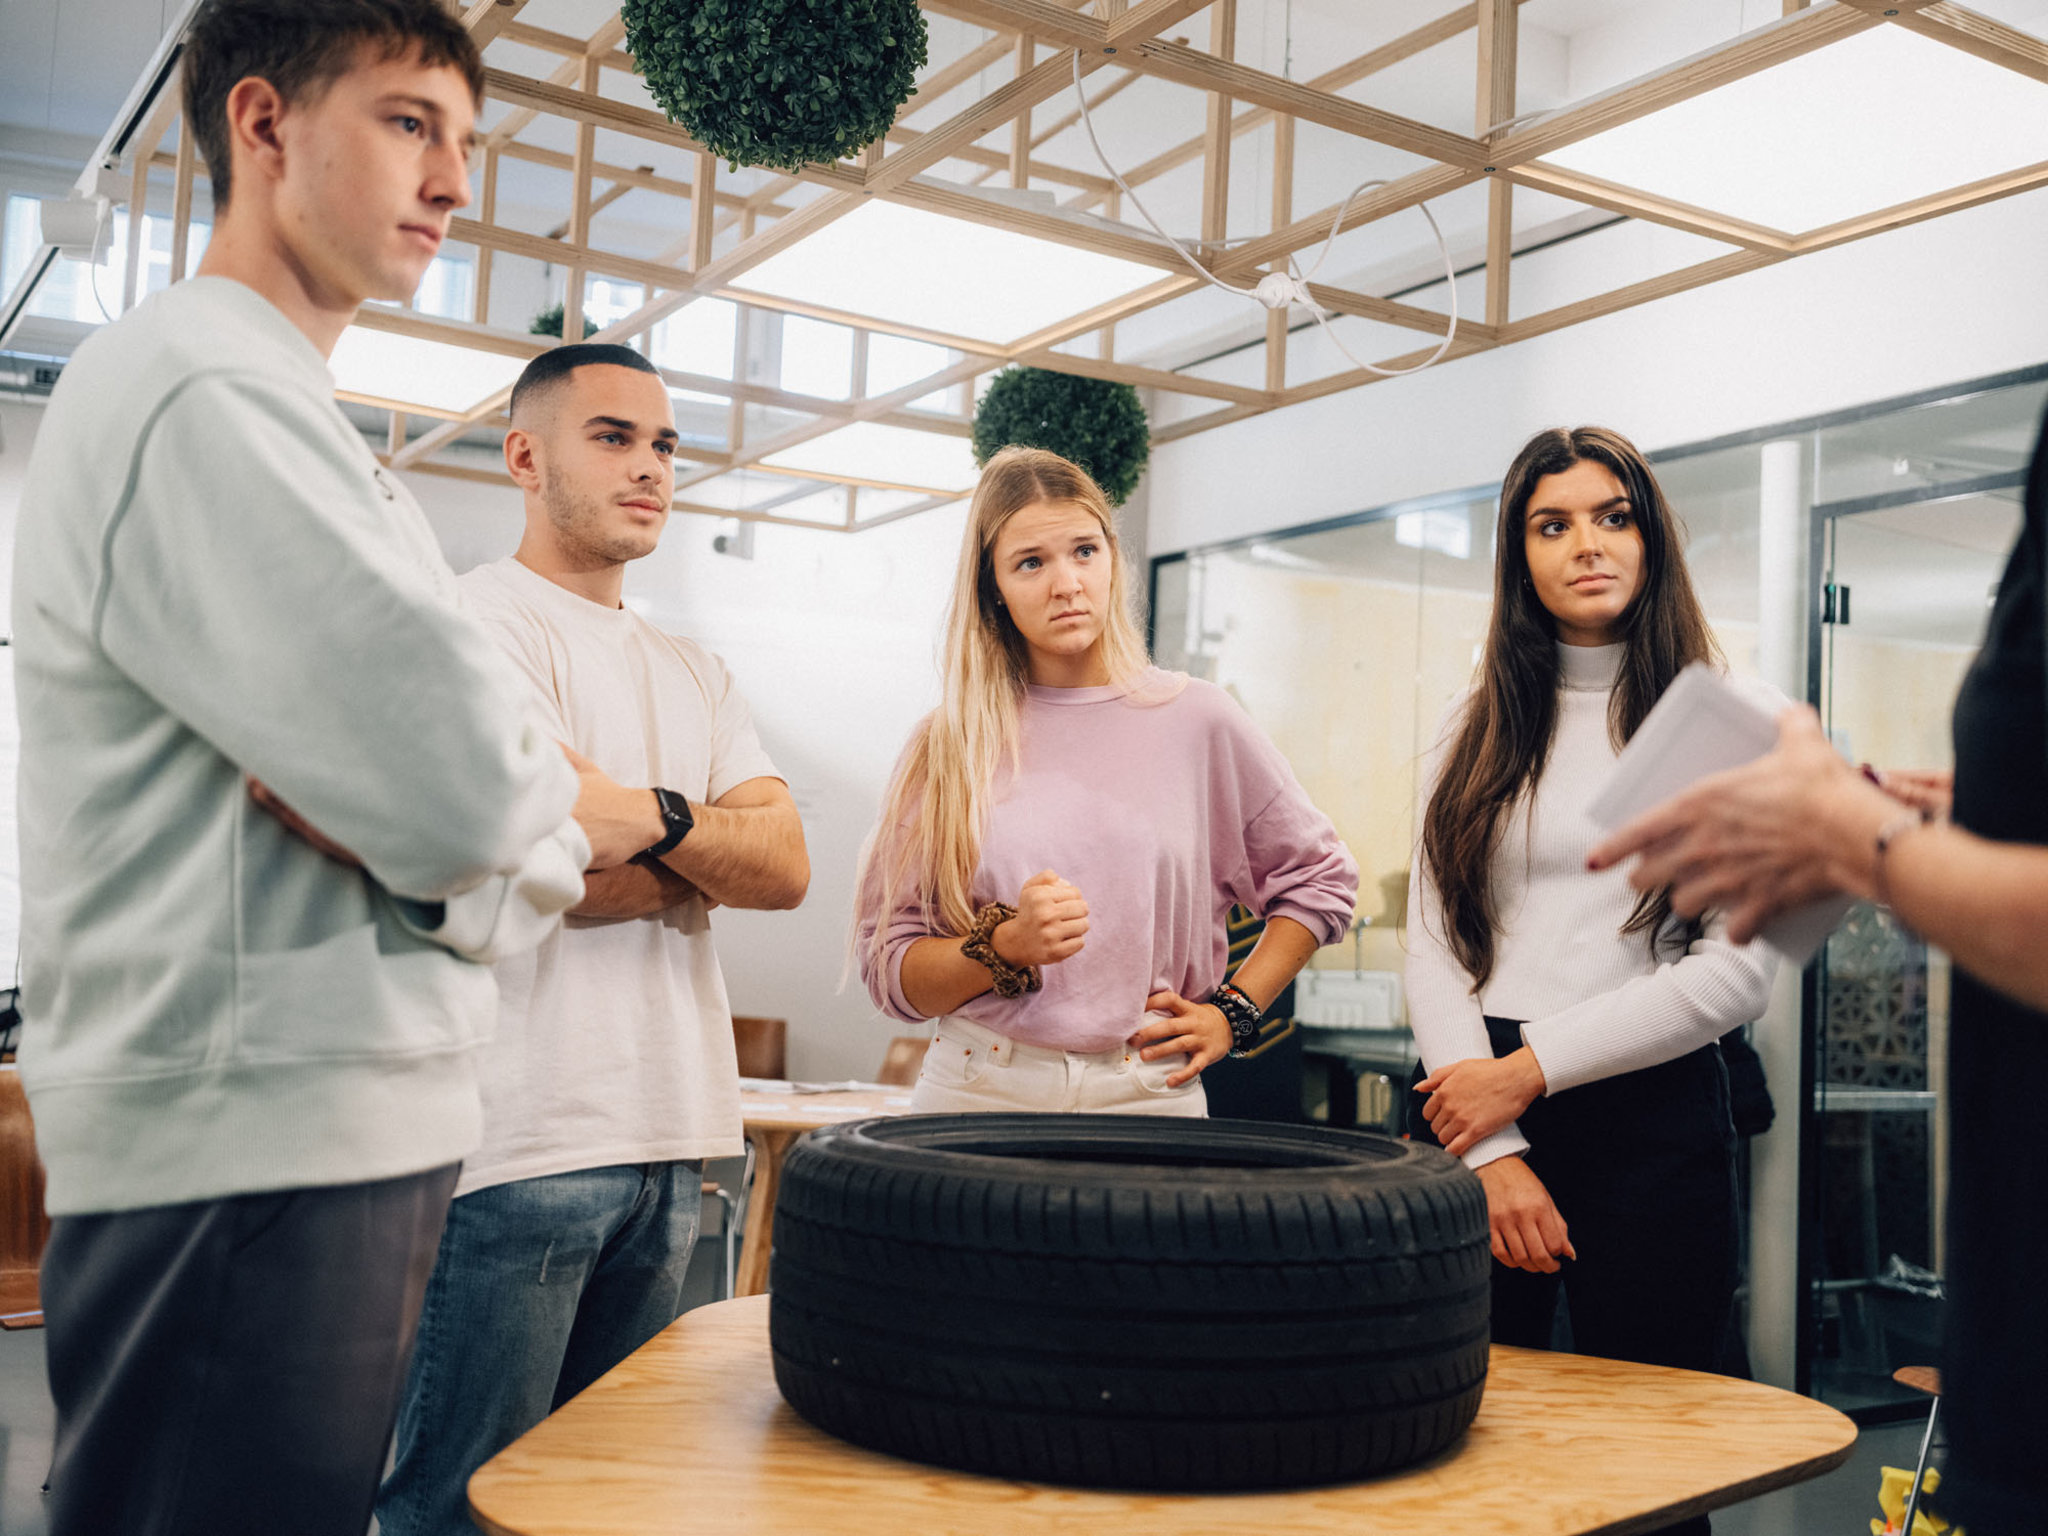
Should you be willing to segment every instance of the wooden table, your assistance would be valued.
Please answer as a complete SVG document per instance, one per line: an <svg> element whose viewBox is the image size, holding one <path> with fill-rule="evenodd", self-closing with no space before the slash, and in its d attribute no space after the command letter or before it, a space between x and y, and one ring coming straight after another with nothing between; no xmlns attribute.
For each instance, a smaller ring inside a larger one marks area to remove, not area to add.
<svg viewBox="0 0 2048 1536"><path fill-rule="evenodd" d="M910 1089L877 1085L852 1091L801 1094L743 1087L741 1097L744 1130L757 1155L742 1235L742 1248L734 1286L735 1297L761 1295L767 1289L773 1216L782 1165L792 1142L803 1133L833 1123L867 1117L908 1113Z"/></svg>
<svg viewBox="0 0 2048 1536"><path fill-rule="evenodd" d="M771 1378L765 1296L720 1303L691 1312L481 1469L468 1485L479 1525L496 1536L821 1536L1271 1536L1438 1536L1578 1536L1640 1532L1826 1472L1848 1459L1857 1431L1840 1412L1778 1389L1695 1373L1496 1346L1481 1415L1459 1445L1429 1462L1371 1482L1279 1493L1184 1495L1107 1492L992 1479L920 1465L851 1446L809 1426L784 1404Z"/></svg>

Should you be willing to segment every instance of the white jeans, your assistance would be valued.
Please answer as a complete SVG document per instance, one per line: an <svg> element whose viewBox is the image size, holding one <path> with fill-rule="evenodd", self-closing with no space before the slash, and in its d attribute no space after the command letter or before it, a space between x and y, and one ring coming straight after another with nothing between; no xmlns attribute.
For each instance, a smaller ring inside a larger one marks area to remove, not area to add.
<svg viewBox="0 0 2048 1536"><path fill-rule="evenodd" d="M954 1015L940 1018L911 1097L913 1113L989 1111L1080 1112L1206 1117L1206 1098L1199 1077L1178 1088L1166 1087L1166 1078L1187 1066L1186 1053L1145 1061L1134 1047L1122 1046L1102 1052L1072 1052L1018 1042L975 1022Z"/></svg>

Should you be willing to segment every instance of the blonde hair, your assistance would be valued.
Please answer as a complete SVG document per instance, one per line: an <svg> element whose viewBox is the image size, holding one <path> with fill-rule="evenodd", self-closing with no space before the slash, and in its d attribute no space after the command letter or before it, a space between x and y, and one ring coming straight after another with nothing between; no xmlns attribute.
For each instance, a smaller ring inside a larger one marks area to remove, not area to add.
<svg viewBox="0 0 2048 1536"><path fill-rule="evenodd" d="M1131 581L1108 500L1089 475L1076 464L1045 450L1010 446L990 458L975 489L960 553L944 638L942 703L916 727L885 798L880 821L862 854L856 901L857 933L878 962L892 911L907 889L925 916L946 931L962 935L971 929L976 911L970 893L997 773L1006 762L1014 770L1019 758L1021 705L1029 675L1029 645L997 598L993 550L1002 528L1020 511L1044 503L1075 505L1100 523L1111 558L1111 593L1099 646L1111 682L1141 704L1162 702L1179 691L1183 678L1159 687L1149 681L1150 659L1131 611Z"/></svg>

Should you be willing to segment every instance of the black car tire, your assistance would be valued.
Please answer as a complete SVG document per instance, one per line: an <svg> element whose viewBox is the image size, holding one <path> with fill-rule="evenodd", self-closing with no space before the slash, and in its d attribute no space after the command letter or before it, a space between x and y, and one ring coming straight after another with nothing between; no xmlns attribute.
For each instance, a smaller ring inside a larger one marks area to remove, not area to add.
<svg viewBox="0 0 2048 1536"><path fill-rule="evenodd" d="M815 1131L793 1147L781 1179L771 1276L771 1338L777 1385L799 1414L837 1437L907 1458L1001 1476L1094 1486L1160 1489L1254 1489L1357 1480L1421 1460L1451 1445L1477 1414L1488 1362L1489 1254L1485 1197L1476 1177L1441 1151L1374 1134L1268 1124L1119 1116L976 1114L868 1120Z"/></svg>

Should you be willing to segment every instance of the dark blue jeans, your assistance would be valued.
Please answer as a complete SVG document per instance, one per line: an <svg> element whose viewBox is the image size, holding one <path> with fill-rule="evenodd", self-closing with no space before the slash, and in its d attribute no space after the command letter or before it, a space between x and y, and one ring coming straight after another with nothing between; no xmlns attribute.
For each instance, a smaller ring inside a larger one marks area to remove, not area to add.
<svg viewBox="0 0 2048 1536"><path fill-rule="evenodd" d="M477 1468L676 1319L701 1210L701 1163L674 1162L596 1168L484 1188L453 1201L421 1315L404 1401L398 1416L395 1464L381 1491L376 1512L384 1536L474 1536L464 1490Z"/></svg>

